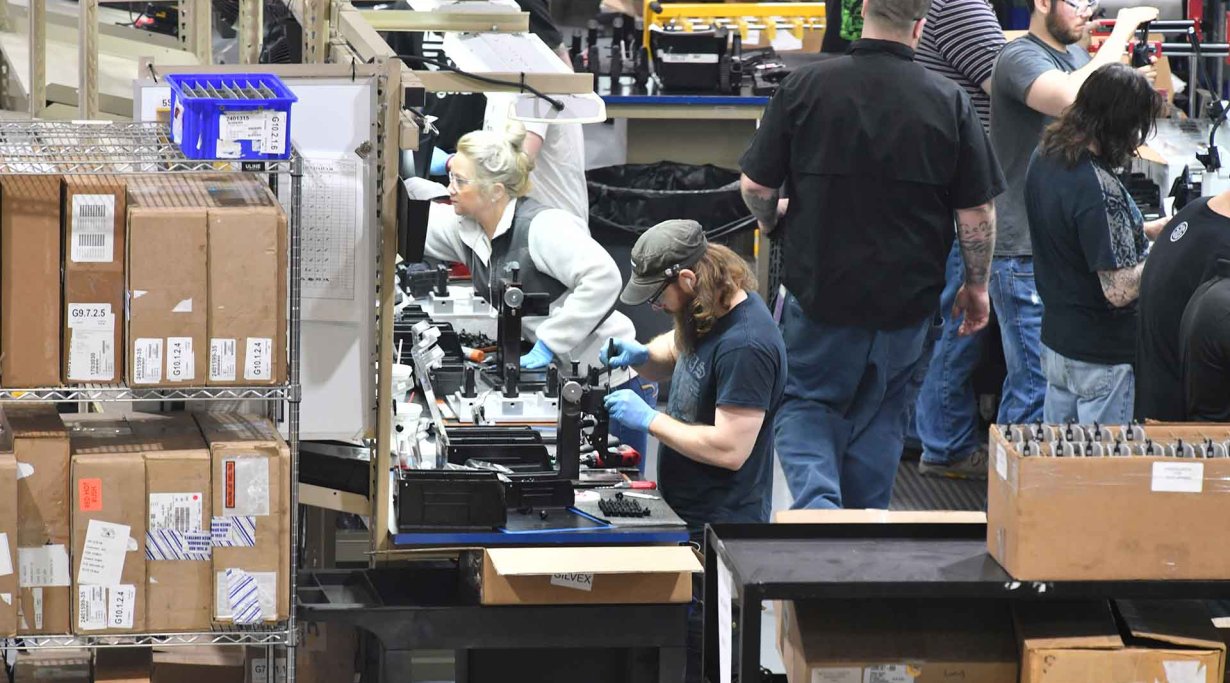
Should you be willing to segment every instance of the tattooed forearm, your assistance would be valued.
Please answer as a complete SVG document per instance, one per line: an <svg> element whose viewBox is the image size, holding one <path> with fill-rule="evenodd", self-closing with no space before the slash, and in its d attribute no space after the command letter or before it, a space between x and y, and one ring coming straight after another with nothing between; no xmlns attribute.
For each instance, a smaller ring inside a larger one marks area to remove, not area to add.
<svg viewBox="0 0 1230 683"><path fill-rule="evenodd" d="M1140 279L1144 264L1143 263L1128 268L1106 271L1098 271L1098 275L1105 298L1113 307L1120 308L1128 305L1135 301L1139 295Z"/></svg>
<svg viewBox="0 0 1230 683"><path fill-rule="evenodd" d="M773 189L758 185L745 176L741 184L741 194L746 205L758 222L766 232L771 232L776 226L778 219L778 201L781 192L777 189Z"/></svg>
<svg viewBox="0 0 1230 683"><path fill-rule="evenodd" d="M996 220L994 204L990 203L970 209L961 209L957 211L958 227L958 238L965 268L964 281L967 285L986 285L989 279L996 236Z"/></svg>

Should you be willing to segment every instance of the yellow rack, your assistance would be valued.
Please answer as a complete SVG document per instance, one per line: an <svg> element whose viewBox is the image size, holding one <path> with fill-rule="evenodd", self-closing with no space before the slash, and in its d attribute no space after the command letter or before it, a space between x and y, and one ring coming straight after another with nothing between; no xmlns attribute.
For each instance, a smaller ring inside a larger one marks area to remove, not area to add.
<svg viewBox="0 0 1230 683"><path fill-rule="evenodd" d="M753 29L752 21L757 20L769 41L774 38L779 26L786 27L797 39L802 40L805 29L819 29L825 27L825 6L823 2L777 2L714 4L700 3L669 3L658 0L644 0L644 21L643 45L649 45L651 27L655 25L664 28L672 22L686 32L691 32L697 23L703 27L724 26L740 31L741 39L747 40L749 31Z"/></svg>

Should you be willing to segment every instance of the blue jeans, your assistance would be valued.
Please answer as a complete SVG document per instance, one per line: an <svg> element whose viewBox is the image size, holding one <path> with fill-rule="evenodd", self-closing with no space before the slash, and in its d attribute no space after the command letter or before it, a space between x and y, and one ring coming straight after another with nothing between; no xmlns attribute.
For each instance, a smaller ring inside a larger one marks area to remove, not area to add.
<svg viewBox="0 0 1230 683"><path fill-rule="evenodd" d="M1073 421L1083 424L1095 423L1121 425L1130 424L1132 419L1135 387L1133 367L1129 364L1106 365L1086 362L1068 358L1043 345L1042 364L1047 383L1043 413L1046 423L1061 424Z"/></svg>
<svg viewBox="0 0 1230 683"><path fill-rule="evenodd" d="M1034 279L1034 265L1031 257L995 257L993 261L993 273L989 286L989 294L999 322L1007 371L997 419L999 424L1033 423L1042 419L1042 410L1046 386L1040 362L1042 305Z"/></svg>
<svg viewBox="0 0 1230 683"><path fill-rule="evenodd" d="M978 446L978 419L976 399L971 379L981 355L981 333L963 337L958 334L962 319L953 319L951 312L958 291L963 284L964 268L959 243L954 242L946 267L946 284L941 296L940 309L943 325L933 352L929 357L925 376L915 405L916 429L922 448L922 462L944 465L965 460Z"/></svg>
<svg viewBox="0 0 1230 683"><path fill-rule="evenodd" d="M640 454L639 471L644 475L646 465L648 442L648 432L631 428L611 420L609 433L617 438L624 444L636 450ZM612 390L630 389L642 398L652 408L656 408L657 404L659 387L657 383L646 380L642 377L637 376Z"/></svg>
<svg viewBox="0 0 1230 683"><path fill-rule="evenodd" d="M902 330L884 331L826 325L809 319L793 296L786 301L782 324L788 367L785 394L775 420L775 447L796 508L887 508L901 454L912 376L921 360L924 341L932 325L932 317Z"/></svg>

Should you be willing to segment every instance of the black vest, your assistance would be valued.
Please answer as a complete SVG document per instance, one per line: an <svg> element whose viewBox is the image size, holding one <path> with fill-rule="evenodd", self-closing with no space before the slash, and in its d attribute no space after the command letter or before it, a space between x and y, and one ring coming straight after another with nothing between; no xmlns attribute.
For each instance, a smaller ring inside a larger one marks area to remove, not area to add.
<svg viewBox="0 0 1230 683"><path fill-rule="evenodd" d="M538 271L530 254L529 241L530 226L534 218L548 207L526 196L517 200L510 229L491 240L491 256L488 264L484 264L472 250L468 262L475 290L493 306L498 306L497 302L492 300L499 280L507 276L510 264L516 263L519 268L519 280L525 293L547 293L552 304L568 291L567 287L554 278Z"/></svg>

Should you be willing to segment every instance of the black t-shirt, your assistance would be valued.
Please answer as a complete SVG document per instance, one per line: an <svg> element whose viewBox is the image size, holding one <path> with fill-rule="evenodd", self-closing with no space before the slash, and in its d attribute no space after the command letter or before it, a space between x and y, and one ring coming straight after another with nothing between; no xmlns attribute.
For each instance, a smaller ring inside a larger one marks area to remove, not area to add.
<svg viewBox="0 0 1230 683"><path fill-rule="evenodd" d="M898 42L863 39L854 43L847 55L804 66L787 78L770 102L751 145L741 159L742 170L751 180L768 187L785 187L791 205L779 229L784 233L784 281L810 318L821 323L889 331L915 325L934 313L944 284L946 259L954 238L953 211L983 205L1004 190L1004 179L974 107L962 87L914 62L912 49Z"/></svg>
<svg viewBox="0 0 1230 683"><path fill-rule="evenodd" d="M1062 160L1034 153L1026 175L1025 200L1034 258L1034 277L1044 307L1041 336L1043 343L1062 356L1081 361L1110 365L1135 362L1136 304L1116 308L1106 298L1097 272L1132 268L1144 261L1147 249L1141 213L1116 175L1100 163L1087 157L1070 168Z"/></svg>
<svg viewBox="0 0 1230 683"><path fill-rule="evenodd" d="M717 406L744 407L767 411L752 451L740 470L734 471L696 462L663 444L659 448L659 481L665 501L695 530L707 523L755 523L768 521L771 507L773 418L785 390L786 354L781 334L762 299L754 292L715 323L713 329L699 340L693 352L679 356L672 378L667 414L683 423L713 425Z"/></svg>
<svg viewBox="0 0 1230 683"><path fill-rule="evenodd" d="M1185 398L1185 415L1187 420L1207 422L1230 422L1230 261L1220 261L1218 268L1218 276L1201 285L1192 296L1182 316L1180 327L1182 372Z"/></svg>
<svg viewBox="0 0 1230 683"><path fill-rule="evenodd" d="M1139 306L1139 326L1137 338L1136 393L1134 416L1138 419L1177 421L1184 420L1179 327L1183 312L1195 290L1213 275L1218 259L1230 259L1230 219L1209 209L1207 197L1192 202L1172 218L1154 244L1142 273Z"/></svg>

